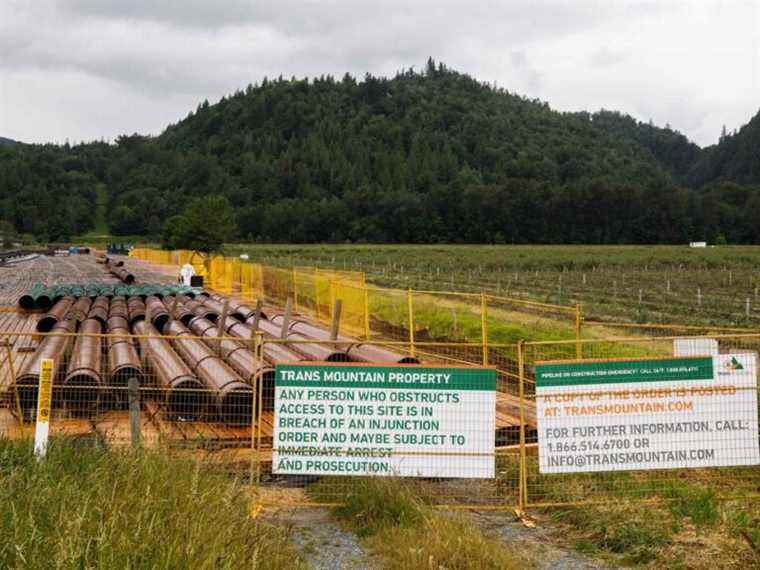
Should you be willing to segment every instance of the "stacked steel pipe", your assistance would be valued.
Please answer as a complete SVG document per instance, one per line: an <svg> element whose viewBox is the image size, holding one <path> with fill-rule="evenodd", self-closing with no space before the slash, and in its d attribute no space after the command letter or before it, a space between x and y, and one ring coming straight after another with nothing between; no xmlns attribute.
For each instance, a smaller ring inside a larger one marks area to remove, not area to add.
<svg viewBox="0 0 760 570"><path fill-rule="evenodd" d="M162 332L169 319L169 314L162 300L155 296L148 296L145 301L145 307L147 312L150 316L151 322L159 332Z"/></svg>
<svg viewBox="0 0 760 570"><path fill-rule="evenodd" d="M35 419L37 406L37 397L41 363L43 359L52 359L54 364L53 373L54 384L59 371L62 367L67 350L73 338L70 334L76 331L76 320L63 318L53 325L49 334L44 337L31 359L26 362L17 376L16 380L15 389L18 401L24 419Z"/></svg>
<svg viewBox="0 0 760 570"><path fill-rule="evenodd" d="M50 332L55 326L59 322L63 320L71 307L75 302L75 297L64 297L54 305L50 311L39 319L36 326L36 330L43 333Z"/></svg>
<svg viewBox="0 0 760 570"><path fill-rule="evenodd" d="M41 310L48 311L57 302L68 295L77 298L84 296L88 296L94 299L99 296L111 297L116 296L140 296L144 298L151 295L161 298L171 295L180 294L192 298L205 295L202 289L179 285L154 284L128 285L123 283L109 284L95 282L82 284L63 284L47 286L41 283L35 284L19 297L18 304L23 310Z"/></svg>
<svg viewBox="0 0 760 570"><path fill-rule="evenodd" d="M311 339L297 332L287 332L285 338L293 343L292 348L303 355L307 360L331 362L345 362L349 361L348 355L343 351L332 345L310 342L308 341L317 339ZM264 320L259 320L258 327L264 334L272 338L281 338L282 326L276 324L272 321ZM246 323L253 326L253 318L249 318Z"/></svg>
<svg viewBox="0 0 760 570"><path fill-rule="evenodd" d="M138 321L133 325L134 333L140 336L139 341L143 366L153 371L157 380L157 387L160 392L159 397L172 418L189 421L199 420L204 414L207 404L207 393L203 385L175 351L167 340L162 338L154 327L143 319Z"/></svg>
<svg viewBox="0 0 760 570"><path fill-rule="evenodd" d="M180 294L170 297L165 300L165 304L169 309L174 311L172 317L179 320L187 326L195 316L187 307L186 304L190 302L190 298L184 295L178 295Z"/></svg>
<svg viewBox="0 0 760 570"><path fill-rule="evenodd" d="M80 323L86 319L91 307L92 303L91 299L88 297L79 297L73 305L69 310L69 316L70 316Z"/></svg>
<svg viewBox="0 0 760 570"><path fill-rule="evenodd" d="M81 323L69 363L67 374L63 382L63 398L68 410L78 414L85 413L97 408L100 398L100 386L102 385L101 366L102 323L97 319L93 318L87 318Z"/></svg>
<svg viewBox="0 0 760 570"><path fill-rule="evenodd" d="M137 296L131 296L127 301L127 306L129 323L133 328L137 322L145 319L145 313L146 307L141 297Z"/></svg>
<svg viewBox="0 0 760 570"><path fill-rule="evenodd" d="M167 334L177 338L171 340L173 346L194 373L205 383L206 387L214 391L216 395L216 412L224 422L236 425L243 425L251 422L252 412L253 393L250 385L244 383L239 375L227 364L222 360L203 342L193 337L189 330L179 320L171 320L166 327Z"/></svg>
<svg viewBox="0 0 760 570"><path fill-rule="evenodd" d="M108 352L109 374L111 383L118 386L126 386L129 379L133 377L141 381L142 377L142 369L133 338L129 337L128 311L126 303L123 297L114 297L111 302L107 321L108 343Z"/></svg>
<svg viewBox="0 0 760 570"><path fill-rule="evenodd" d="M89 310L88 319L97 319L103 327L105 326L108 318L110 305L110 301L107 297L101 296L96 298Z"/></svg>
<svg viewBox="0 0 760 570"><path fill-rule="evenodd" d="M223 338L217 338L218 325L201 317L195 317L190 324L190 329L193 334L199 337L203 337L205 343L211 348L217 350L226 363L233 369L249 384L255 387L261 386L264 409L273 409L274 395L275 372L273 367L260 360L255 359L250 342L236 341L227 337Z"/></svg>
<svg viewBox="0 0 760 570"><path fill-rule="evenodd" d="M238 320L244 322L248 319L255 316L255 309L236 299L229 299L229 315ZM209 300L216 302L215 307L219 309L218 312L221 313L221 308L225 300L223 296L216 294L211 294L207 300L204 300L204 304L210 307ZM261 310L259 316L260 319L267 319L268 315L265 311Z"/></svg>
<svg viewBox="0 0 760 570"><path fill-rule="evenodd" d="M273 343L265 343L263 349L263 359L272 365L301 361L305 359L302 355L283 344ZM254 331L251 326L241 323L233 318L228 317L224 324L225 331L228 335L237 337L243 339L250 339Z"/></svg>

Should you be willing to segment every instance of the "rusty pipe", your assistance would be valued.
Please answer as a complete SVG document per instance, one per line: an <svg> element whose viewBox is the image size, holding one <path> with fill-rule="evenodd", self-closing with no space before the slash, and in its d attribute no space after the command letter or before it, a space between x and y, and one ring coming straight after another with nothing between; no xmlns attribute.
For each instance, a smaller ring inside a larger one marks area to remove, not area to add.
<svg viewBox="0 0 760 570"><path fill-rule="evenodd" d="M58 322L63 321L70 308L75 303L75 298L70 296L64 297L55 304L50 311L41 317L37 323L36 330L43 333L50 332Z"/></svg>
<svg viewBox="0 0 760 570"><path fill-rule="evenodd" d="M196 316L184 305L190 301L189 296L179 294L170 296L164 299L164 303L170 314L174 307L174 314L171 315L172 318L177 319L187 325ZM175 305L175 298L176 300L176 308Z"/></svg>
<svg viewBox="0 0 760 570"><path fill-rule="evenodd" d="M264 409L273 409L274 403L274 390L275 372L273 367L260 360L254 358L250 341L237 341L227 337L221 339L217 338L218 326L210 321L201 317L195 317L190 324L190 329L193 334L199 337L203 337L204 342L211 348L218 350L221 356L230 367L242 377L244 381L256 388L261 381Z"/></svg>
<svg viewBox="0 0 760 570"><path fill-rule="evenodd" d="M91 299L87 296L83 296L78 298L69 311L69 315L77 321L77 322L82 323L86 319L91 307L92 303Z"/></svg>
<svg viewBox="0 0 760 570"><path fill-rule="evenodd" d="M242 301L231 298L229 300L229 315L242 322L244 322L255 315L255 308L251 308ZM217 294L211 294L210 299L216 302L216 306L219 307L219 311L221 314L221 308L226 298L224 296ZM263 309L260 314L260 318L265 320L269 318ZM208 305L208 300L204 304Z"/></svg>
<svg viewBox="0 0 760 570"><path fill-rule="evenodd" d="M278 363L286 363L304 360L303 356L282 344L269 343L264 345L263 352L264 360L271 365L275 365ZM224 324L223 329L227 335L237 337L249 341L252 335L252 329L249 324L241 323L236 319L228 316ZM185 308L197 309L199 305L202 306L202 300L192 300L184 304ZM204 317L202 311L198 311L202 314L199 317L204 319L215 327L219 324L218 323ZM188 327L196 317L193 312L192 317L182 322ZM224 297L214 295L217 300ZM253 322L252 316L249 322Z"/></svg>
<svg viewBox="0 0 760 570"><path fill-rule="evenodd" d="M255 310L234 299L229 299L228 314L240 321L244 322L255 315ZM201 298L202 305L207 308L218 316L222 314L224 307L224 302L228 299L217 294L205 298ZM262 310L260 319L268 319Z"/></svg>
<svg viewBox="0 0 760 570"><path fill-rule="evenodd" d="M92 305L87 316L88 319L93 318L98 320L104 328L105 327L109 314L110 302L108 298L104 296L98 296L92 304Z"/></svg>
<svg viewBox="0 0 760 570"><path fill-rule="evenodd" d="M348 362L349 358L346 352L331 344L321 344L310 342L308 337L296 332L287 332L286 339L294 343L289 347L301 354L308 360L331 362ZM257 327L266 335L276 339L281 338L281 326L279 326L272 321L260 320ZM247 321L248 324L252 324L253 320L252 318Z"/></svg>
<svg viewBox="0 0 760 570"><path fill-rule="evenodd" d="M373 344L359 343L350 346L347 350L348 357L353 361L357 362L376 363L420 364L419 360L413 356L401 354Z"/></svg>
<svg viewBox="0 0 760 570"><path fill-rule="evenodd" d="M155 374L160 392L160 399L173 418L191 421L199 420L203 415L207 404L207 398L203 385L174 350L169 342L161 337L155 327L143 319L136 322L133 326L135 334L140 335L139 341L141 353L143 368L152 370Z"/></svg>
<svg viewBox="0 0 760 570"><path fill-rule="evenodd" d="M356 362L377 363L387 363L420 364L419 360L412 356L401 354L373 344L356 342L356 340L343 336L339 336L336 340L342 343L335 346L346 352L349 359ZM297 333L306 337L322 341L332 340L328 331L303 320L293 320L289 326L289 332ZM281 327L283 317L278 315L271 320L274 323Z"/></svg>
<svg viewBox="0 0 760 570"><path fill-rule="evenodd" d="M124 318L125 320L129 318L129 314L126 301L123 296L114 296L111 300L108 313L109 318L116 316Z"/></svg>
<svg viewBox="0 0 760 570"><path fill-rule="evenodd" d="M283 344L275 343L264 343L263 352L264 359L272 365L283 363L295 362L304 360L303 356L287 347ZM238 322L235 318L228 317L225 323L225 329L228 335L244 339L250 339L252 334L252 327L246 324Z"/></svg>
<svg viewBox="0 0 760 570"><path fill-rule="evenodd" d="M162 300L156 296L152 295L146 298L145 302L145 306L150 315L151 322L159 332L163 332L164 327L169 319L169 314Z"/></svg>
<svg viewBox="0 0 760 570"><path fill-rule="evenodd" d="M217 301L215 298L209 297L205 298L202 298L201 303L207 308L220 316L222 314L224 307L224 301Z"/></svg>
<svg viewBox="0 0 760 570"><path fill-rule="evenodd" d="M127 302L128 315L129 319L129 324L134 327L137 322L145 319L145 304L141 297L137 296L130 296Z"/></svg>
<svg viewBox="0 0 760 570"><path fill-rule="evenodd" d="M76 414L81 414L98 407L100 399L101 373L101 352L102 336L102 324L98 319L88 318L81 323L79 331L81 335L76 337L68 367L67 374L63 382L63 399L67 409Z"/></svg>
<svg viewBox="0 0 760 570"><path fill-rule="evenodd" d="M218 318L218 314L210 308L204 306L201 299L194 299L184 303L183 306L189 313L185 313L185 317L181 319L186 326L187 326L194 316L201 316L209 320L214 321Z"/></svg>
<svg viewBox="0 0 760 570"><path fill-rule="evenodd" d="M130 285L134 283L135 279L134 275L127 270L123 267L118 267L113 264L108 263L107 266L109 269L111 274L115 276L125 283L125 284Z"/></svg>
<svg viewBox="0 0 760 570"><path fill-rule="evenodd" d="M193 337L188 329L179 320L172 320L167 326L168 334L175 337L183 337L171 339L172 345L190 368L205 384L208 388L214 390L216 394L216 410L220 418L226 423L240 425L250 423L252 415L253 392L250 386L242 381L239 375L228 365L222 360L202 341Z"/></svg>
<svg viewBox="0 0 760 570"><path fill-rule="evenodd" d="M204 318L213 322L216 322L220 316L220 314L210 308L203 305L197 305L192 311L195 316L200 316Z"/></svg>
<svg viewBox="0 0 760 570"><path fill-rule="evenodd" d="M320 341L332 341L330 332L326 330L300 319L295 319L290 321L288 328L288 336L291 333L296 333L304 337ZM334 347L342 351L346 351L353 341L347 337L340 335L337 338ZM280 330L284 319L284 315L276 315L271 320Z"/></svg>
<svg viewBox="0 0 760 570"><path fill-rule="evenodd" d="M110 335L118 335L122 338L108 337L108 353L109 375L111 384L119 386L126 386L129 379L133 377L142 380L143 372L139 357L133 339L128 337L129 333L129 326L125 317L118 315L112 315L107 322L107 330Z"/></svg>
<svg viewBox="0 0 760 570"><path fill-rule="evenodd" d="M63 336L64 333L73 333L76 328L76 321L72 319L62 319L55 323L50 331L50 335L45 336L31 358L23 366L16 378L15 390L17 395L21 410L24 419L32 420L36 418L38 389L41 361L48 358L52 359L54 364L52 378L55 385L58 374L62 367L67 350L73 337L69 336Z"/></svg>

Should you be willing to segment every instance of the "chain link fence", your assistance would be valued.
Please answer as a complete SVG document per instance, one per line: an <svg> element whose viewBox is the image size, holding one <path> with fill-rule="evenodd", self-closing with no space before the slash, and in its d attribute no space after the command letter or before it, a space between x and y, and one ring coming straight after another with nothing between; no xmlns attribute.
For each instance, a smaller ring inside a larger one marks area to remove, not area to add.
<svg viewBox="0 0 760 570"><path fill-rule="evenodd" d="M317 428L279 424L288 420L287 410L275 407L289 401L276 398L275 368L307 362L371 369L377 365L434 371L439 367L460 370L461 386L485 393L482 362L485 343L451 343L392 341L366 343L349 336L336 340L282 339L256 334L246 337L218 333L218 327L210 326L200 335L169 320L163 327L164 335L148 323L134 326L134 334L106 334L87 318L74 332L60 328L44 334L20 330L0 332L0 438L33 437L41 359L54 359L50 436L96 436L109 446L141 445L215 458L256 485L261 505L326 505L340 502L352 472L329 473L346 462L346 453L376 467L372 475L395 475L408 464L426 476L415 478L415 485L432 503L457 507L516 509L626 500L667 500L685 484L713 490L719 498L759 498L760 472L758 465L659 469L642 468L558 473L547 473L538 454L541 399L561 399L561 405L581 408L600 402L587 388L541 392L536 385L537 368L546 363L585 363L642 360L705 356L706 346L717 348L716 355L757 355L760 335L746 334L693 337L683 346L683 336L582 340L579 361L576 340L487 345L489 369L497 371L492 404L486 399L476 401L469 407L425 413L413 426L391 416L355 418L389 423L340 428L350 438L354 434L396 431L407 438L397 441L358 439L349 445L326 441L276 440L276 433L323 433ZM708 412L708 426L685 437L695 452L710 453L717 423L737 412L757 414L757 385L754 377L749 384L733 387L732 399ZM615 456L616 460L641 462L645 449L617 449L619 438L599 434L586 437L588 449L579 449L558 439L559 455ZM312 414L329 421L341 414L331 413L329 405L362 406L357 390L334 390L308 405L323 405ZM480 447L436 452L419 443L426 433L452 436L462 433L479 441ZM276 459L290 454L290 459L325 463L326 472L298 474L277 466ZM641 398L659 398L664 406L686 405L696 397L718 402L719 391L676 396L640 393ZM487 468L489 477L436 477L429 474L442 463L462 470ZM747 441L742 424L720 441L739 456ZM639 425L658 425L656 413L642 407ZM315 447L340 447L331 458L313 457ZM389 401L381 405L426 409L426 403ZM587 429L600 423L593 416L578 425ZM622 403L642 402L634 389ZM759 444L754 432L754 453ZM403 393L426 392L412 389Z"/></svg>

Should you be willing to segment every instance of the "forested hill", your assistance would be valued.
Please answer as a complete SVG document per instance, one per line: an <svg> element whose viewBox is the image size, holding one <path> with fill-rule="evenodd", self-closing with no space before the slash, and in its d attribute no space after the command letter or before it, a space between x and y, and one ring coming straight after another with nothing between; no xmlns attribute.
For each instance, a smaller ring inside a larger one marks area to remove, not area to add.
<svg viewBox="0 0 760 570"><path fill-rule="evenodd" d="M18 144L18 142L12 139L0 136L0 146L4 145L9 146Z"/></svg>
<svg viewBox="0 0 760 570"><path fill-rule="evenodd" d="M760 111L750 121L737 132L733 134L723 134L718 144L705 149L693 168L690 176L692 184L699 185L718 180L727 180L742 183L760 184Z"/></svg>
<svg viewBox="0 0 760 570"><path fill-rule="evenodd" d="M119 234L159 235L165 220L180 211L188 199L207 194L224 194L236 209L240 238L279 241L462 242L552 243L679 242L700 239L740 242L758 241L758 188L719 182L706 187L686 187L705 153L679 133L639 122L617 112L558 113L542 101L527 99L480 82L430 61L424 72L405 71L390 79L367 76L363 79L322 77L310 80L266 80L211 105L206 102L158 137L122 136L114 146L101 143L67 147L21 145L0 151L0 211L22 231L48 232L51 238L87 230L94 210L94 187L102 182L109 192L110 231ZM50 229L47 209L30 209L29 200L72 193L76 207L62 205L63 221Z"/></svg>

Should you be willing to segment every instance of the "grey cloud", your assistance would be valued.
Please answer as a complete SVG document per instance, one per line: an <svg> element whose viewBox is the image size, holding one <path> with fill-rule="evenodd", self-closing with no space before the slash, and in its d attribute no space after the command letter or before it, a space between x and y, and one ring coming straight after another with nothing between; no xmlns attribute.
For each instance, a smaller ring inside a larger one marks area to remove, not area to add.
<svg viewBox="0 0 760 570"><path fill-rule="evenodd" d="M510 3L487 2L473 6L454 1L409 3L399 0L383 3L283 0L279 2L228 1L223 3L198 0L169 1L45 0L29 5L16 3L0 29L3 55L0 68L80 71L159 95L169 90L203 93L234 85L230 80L232 71L242 72L236 83L240 85L259 78L261 69L276 74L322 73L328 67L339 72L387 72L423 61L429 54L443 59L456 52L461 43L470 41L481 54L497 46L526 45L548 34L556 36L593 27L603 20L606 11L572 7L560 2ZM537 74L533 71L527 87L535 86Z"/></svg>
<svg viewBox="0 0 760 570"><path fill-rule="evenodd" d="M531 97L542 97L559 109L613 107L662 124L667 121L701 139L718 118L704 111L712 105L724 109L732 103L722 98L717 104L695 92L703 71L669 61L675 68L668 74L660 74L661 58L673 46L674 35L651 31L669 23L681 23L693 8L680 3L535 0L496 1L410 0L121 0L4 0L0 2L0 85L13 82L16 88L0 90L0 135L15 134L27 140L46 140L44 121L30 126L11 111L24 89L59 83L71 105L57 127L61 133L68 127L72 140L91 135L102 124L102 137L137 130L159 131L170 118L177 121L205 97L211 101L266 76L310 76L326 74L390 74L402 68L423 65L428 55L481 79ZM35 104L46 108L43 116L54 116L58 98L52 87L47 97L35 92ZM77 90L88 87L102 95L98 102L86 100L77 108ZM735 115L745 113L746 101L736 99ZM125 113L123 101L135 101L135 113ZM98 124L91 121L93 104L98 106ZM748 100L759 93L744 89ZM691 62L700 57L685 50ZM646 42L637 36L649 32Z"/></svg>
<svg viewBox="0 0 760 570"><path fill-rule="evenodd" d="M627 58L626 54L620 51L616 51L606 47L604 47L594 51L589 58L591 65L595 67L611 67L623 61Z"/></svg>

